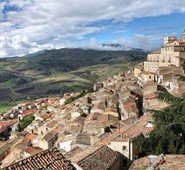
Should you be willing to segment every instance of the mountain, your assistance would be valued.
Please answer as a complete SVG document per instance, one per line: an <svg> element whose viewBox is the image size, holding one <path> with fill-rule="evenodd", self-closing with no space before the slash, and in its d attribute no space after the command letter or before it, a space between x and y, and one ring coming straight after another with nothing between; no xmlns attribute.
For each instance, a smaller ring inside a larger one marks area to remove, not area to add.
<svg viewBox="0 0 185 170"><path fill-rule="evenodd" d="M39 97L56 94L62 94L66 92L77 91L88 88L92 87L92 84L98 81L106 78L111 75L117 74L118 72L126 70L134 64L144 59L146 53L142 51L136 50L125 51L121 50L117 51L107 51L76 49L65 49L53 50L47 50L37 54L28 57L24 57L6 58L0 59L0 100L10 100L14 99L18 100L23 99L29 96L34 97Z"/></svg>
<svg viewBox="0 0 185 170"><path fill-rule="evenodd" d="M36 56L40 54L42 54L47 50L42 50L40 51L26 55L26 57L32 57Z"/></svg>

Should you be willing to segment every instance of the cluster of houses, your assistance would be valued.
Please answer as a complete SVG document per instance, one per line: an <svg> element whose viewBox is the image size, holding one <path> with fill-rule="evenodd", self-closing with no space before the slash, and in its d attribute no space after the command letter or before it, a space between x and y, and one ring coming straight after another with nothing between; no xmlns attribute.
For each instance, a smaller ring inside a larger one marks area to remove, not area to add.
<svg viewBox="0 0 185 170"><path fill-rule="evenodd" d="M175 95L179 95L185 92L185 84L178 79L179 76L184 74L183 66L185 57L185 32L183 32L183 40L178 40L174 37L165 38L164 45L161 50L148 54L147 61L140 63L134 67L134 69L108 78L101 82L94 83L94 92L87 94L81 98L77 98L81 93L70 93L66 94L61 98L48 98L40 99L32 103L21 104L11 110L6 114L2 116L2 120L0 123L0 132L2 139L7 132L7 128L11 128L9 137L1 141L0 148L0 156L1 168L12 169L17 169L32 168L37 160L38 167L45 169L57 169L53 166L66 167L62 169L84 169L95 170L99 169L104 170L109 169L113 170L136 169L142 169L147 166L155 164L154 166L169 166L172 165L166 160L172 158L169 156L164 156L159 158L154 156L149 160L154 162L141 161L149 158L138 159L140 153L137 144L137 140L141 138L147 138L154 127L152 118L152 114L145 111L147 109L162 109L169 105L164 102L159 101L156 93L158 89L158 85L162 85L171 93ZM29 114L33 114L35 118L20 134L16 130L16 126L19 122L19 119ZM64 103L71 98L76 98L76 100L71 100L71 103L66 104ZM51 164L52 159L57 164ZM44 164L38 162L43 159ZM185 156L180 157L184 160ZM164 164L168 162L168 165Z"/></svg>
<svg viewBox="0 0 185 170"><path fill-rule="evenodd" d="M60 100L60 98L42 98L44 99L39 99L34 102L28 102L19 104L15 107L14 107L6 113L0 115L0 141L3 141L8 139L10 134L10 132L14 132L18 130L18 124L23 118L27 116L32 115L37 112L41 107L45 107L47 105L52 105L54 106L58 104Z"/></svg>
<svg viewBox="0 0 185 170"><path fill-rule="evenodd" d="M114 144L109 143L105 144L104 143L110 135L114 135L117 137L122 134L125 128L130 128L134 125L137 125L139 118L143 113L141 108L142 90L134 81L133 73L130 70L126 73L119 73L121 74L109 78L105 81L94 84L94 92L86 95L68 104L64 102L71 97L75 97L79 95L79 93L65 94L63 98L52 98L48 99L46 98L37 100L35 103L23 104L17 108L19 113L23 116L25 112L20 113L21 110L29 111L36 109L33 113L35 118L32 123L25 128L23 132L19 133L12 130L8 141L4 141L2 147L6 147L4 143L8 144L11 139L13 143L7 148L6 156L1 159L2 167L6 166L46 150L55 147L59 149L61 153L68 155L68 159L72 161L77 169L84 166L84 161L89 161L88 156L94 153L100 152L100 156L104 153L106 156L107 161L111 159L109 166L118 167L118 165L122 167L123 163L123 157L126 162L123 166L127 167L129 162L127 162L132 156L125 152L128 148L124 150L125 155L114 149ZM130 144L125 137L126 142L121 142L120 147L126 147ZM89 153L86 158L83 162L81 156L77 155L85 153ZM108 167L108 163L102 164L99 157L100 165L98 165ZM114 153L116 158L110 157ZM16 117L11 120L18 120ZM78 160L74 157L79 157L79 160ZM96 164L96 160L94 160L94 164ZM141 132L138 132L138 137ZM98 159L95 155L94 158ZM111 154L107 154L109 151ZM89 163L85 163L86 166Z"/></svg>

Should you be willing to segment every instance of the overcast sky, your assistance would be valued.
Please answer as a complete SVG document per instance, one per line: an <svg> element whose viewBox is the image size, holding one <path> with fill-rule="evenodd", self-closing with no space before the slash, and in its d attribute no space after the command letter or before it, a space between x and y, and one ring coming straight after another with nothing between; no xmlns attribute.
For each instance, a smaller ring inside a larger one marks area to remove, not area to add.
<svg viewBox="0 0 185 170"><path fill-rule="evenodd" d="M97 44L106 43L119 43L123 44L127 47L141 48L145 50L152 50L158 48L162 43L162 37L169 35L176 35L181 39L181 33L185 26L185 0L0 0L0 57L22 56L27 54L36 52L44 49L48 49L68 47L78 47L82 46L95 48Z"/></svg>

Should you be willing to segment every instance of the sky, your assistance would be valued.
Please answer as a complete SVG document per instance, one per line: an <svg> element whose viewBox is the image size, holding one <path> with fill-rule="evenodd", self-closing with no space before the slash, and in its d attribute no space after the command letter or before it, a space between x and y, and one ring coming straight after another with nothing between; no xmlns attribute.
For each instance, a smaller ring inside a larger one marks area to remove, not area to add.
<svg viewBox="0 0 185 170"><path fill-rule="evenodd" d="M163 37L172 35L181 38L181 34L185 27L185 0L0 0L0 58L18 56L22 56L46 49L75 48L81 47L98 49L100 43L119 43L125 46L125 48L140 48L144 50L151 51L160 47L163 42Z"/></svg>

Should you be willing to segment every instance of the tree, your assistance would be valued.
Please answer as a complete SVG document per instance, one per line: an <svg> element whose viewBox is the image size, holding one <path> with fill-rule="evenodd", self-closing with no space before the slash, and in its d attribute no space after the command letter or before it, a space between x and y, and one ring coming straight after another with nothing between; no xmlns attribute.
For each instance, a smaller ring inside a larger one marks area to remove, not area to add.
<svg viewBox="0 0 185 170"><path fill-rule="evenodd" d="M29 115L25 117L19 122L18 127L18 131L20 132L24 130L28 125L32 123L32 122L35 118L34 115Z"/></svg>
<svg viewBox="0 0 185 170"><path fill-rule="evenodd" d="M151 133L149 138L143 139L138 142L138 145L142 154L185 154L185 94L184 94L180 97L176 97L169 93L165 88L160 86L159 89L158 96L160 100L167 102L169 106L160 111L158 110L150 110L148 111L153 112L153 118L155 127L153 131Z"/></svg>

